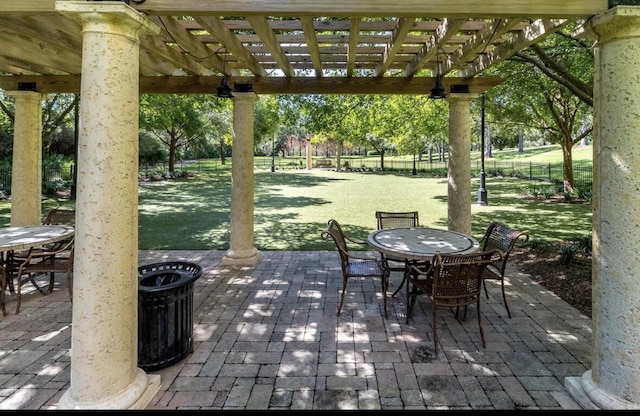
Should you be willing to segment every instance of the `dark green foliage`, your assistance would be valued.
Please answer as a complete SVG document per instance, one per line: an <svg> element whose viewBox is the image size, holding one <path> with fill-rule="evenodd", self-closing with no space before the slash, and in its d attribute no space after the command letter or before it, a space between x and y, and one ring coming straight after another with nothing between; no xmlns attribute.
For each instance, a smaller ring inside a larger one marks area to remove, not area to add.
<svg viewBox="0 0 640 416"><path fill-rule="evenodd" d="M560 264L567 265L571 264L575 261L578 251L578 249L576 245L572 243L565 243L561 246L560 259Z"/></svg>
<svg viewBox="0 0 640 416"><path fill-rule="evenodd" d="M592 255L592 233L588 233L590 234L585 235L578 239L576 243L579 250L584 253L588 255Z"/></svg>
<svg viewBox="0 0 640 416"><path fill-rule="evenodd" d="M533 236L525 243L525 245L529 245L533 250L540 248L545 244L544 241L537 237Z"/></svg>

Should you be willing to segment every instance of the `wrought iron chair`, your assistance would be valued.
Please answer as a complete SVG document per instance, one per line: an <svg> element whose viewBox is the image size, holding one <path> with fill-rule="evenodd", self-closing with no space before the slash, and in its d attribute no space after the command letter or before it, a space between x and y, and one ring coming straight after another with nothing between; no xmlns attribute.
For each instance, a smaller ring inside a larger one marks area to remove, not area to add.
<svg viewBox="0 0 640 416"><path fill-rule="evenodd" d="M419 216L418 211L395 212L381 211L376 211L375 214L377 222L377 229L379 230L391 228L404 228L419 227ZM395 292L390 296L395 297L397 293L401 290L406 281L405 268L405 259L387 255L381 253L381 259L388 262L389 271L396 271L403 272L403 278ZM428 263L424 264L414 264L419 267L428 267Z"/></svg>
<svg viewBox="0 0 640 416"><path fill-rule="evenodd" d="M345 235L339 223L335 219L330 219L326 229L321 233L321 237L326 241L330 236L333 240L340 255L341 266L343 278L343 283L337 315L340 315L344 300L347 283L350 278L379 278L381 282L385 319L387 316L386 295L387 291L389 272L388 267L385 261L374 258L354 255L349 249L347 243L360 244L368 244L365 242L361 242L353 240Z"/></svg>
<svg viewBox="0 0 640 416"><path fill-rule="evenodd" d="M459 308L464 306L464 314L462 321L466 320L467 306L474 303L477 305L477 316L482 346L486 347L480 312L481 286L482 273L488 265L499 260L503 256L499 250L492 250L462 255L458 254L437 254L428 270L424 271L412 265L408 265L407 304L406 321L407 325L412 315L417 295L427 294L431 299L433 338L435 353L438 354L437 321L437 311L438 307L455 308L456 320L461 321L459 315Z"/></svg>
<svg viewBox="0 0 640 416"><path fill-rule="evenodd" d="M63 245L54 250L45 251L36 249L32 250L20 265L15 276L17 283L16 291L17 297L16 314L20 312L22 284L29 280L42 295L50 294L53 291L56 273L64 273L67 277L67 282L70 300L72 301L73 296L72 285L74 253L74 237ZM49 282L46 293L36 282L36 276L49 273Z"/></svg>
<svg viewBox="0 0 640 416"><path fill-rule="evenodd" d="M19 267L26 259L30 254L34 254L39 252L46 253L57 251L61 248L67 246L73 237L44 246L23 251L8 253L6 261L6 269L7 281L10 293L15 294L15 288L13 282ZM75 226L75 209L69 209L53 208L47 212L42 221L42 225L64 225ZM70 253L68 252L56 254L59 257L69 257Z"/></svg>
<svg viewBox="0 0 640 416"><path fill-rule="evenodd" d="M505 291L505 280L504 276L509 256L515 245L519 240L524 243L529 240L529 235L525 232L518 231L498 222L492 222L488 227L484 235L480 240L481 250L485 251L495 249L501 250L502 256L500 260L489 265L485 269L483 273L483 285L487 299L489 298L486 284L486 280L499 280L501 284L502 295L504 304L510 319L511 315L507 302Z"/></svg>
<svg viewBox="0 0 640 416"><path fill-rule="evenodd" d="M49 211L43 221L43 225L68 225L74 227L75 225L75 217L76 213L75 209L68 209L54 208ZM58 247L65 244L73 238L73 237L69 239L62 242L57 243Z"/></svg>

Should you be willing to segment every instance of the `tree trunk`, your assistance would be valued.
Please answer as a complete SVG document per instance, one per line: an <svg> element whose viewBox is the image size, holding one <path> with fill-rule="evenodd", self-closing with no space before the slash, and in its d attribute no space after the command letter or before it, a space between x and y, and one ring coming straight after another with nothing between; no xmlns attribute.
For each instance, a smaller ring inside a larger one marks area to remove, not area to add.
<svg viewBox="0 0 640 416"><path fill-rule="evenodd" d="M175 167L174 169L176 154L176 140L172 138L170 141L169 152L169 163L168 170L170 173L174 173Z"/></svg>
<svg viewBox="0 0 640 416"><path fill-rule="evenodd" d="M562 152L563 156L563 162L564 192L572 192L575 184L572 166L572 153L573 141L570 139L563 139L561 143Z"/></svg>
<svg viewBox="0 0 640 416"><path fill-rule="evenodd" d="M519 133L518 148L518 153L523 153L524 151L524 136L522 132Z"/></svg>

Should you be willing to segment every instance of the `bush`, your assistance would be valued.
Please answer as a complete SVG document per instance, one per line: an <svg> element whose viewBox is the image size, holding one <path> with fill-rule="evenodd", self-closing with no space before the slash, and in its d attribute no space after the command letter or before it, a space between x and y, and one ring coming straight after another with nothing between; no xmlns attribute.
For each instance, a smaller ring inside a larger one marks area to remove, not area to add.
<svg viewBox="0 0 640 416"><path fill-rule="evenodd" d="M55 196L58 192L62 190L70 187L70 181L58 180L52 181L45 181L42 186L42 193L47 196Z"/></svg>
<svg viewBox="0 0 640 416"><path fill-rule="evenodd" d="M545 242L537 237L531 237L525 245L529 245L532 249L537 249L543 246Z"/></svg>
<svg viewBox="0 0 640 416"><path fill-rule="evenodd" d="M572 264L575 261L578 250L576 245L571 243L565 243L561 246L560 259L560 263L564 265Z"/></svg>
<svg viewBox="0 0 640 416"><path fill-rule="evenodd" d="M574 192L578 198L582 199L590 203L592 202L592 184L584 184L586 185L581 185L577 186L574 188Z"/></svg>
<svg viewBox="0 0 640 416"><path fill-rule="evenodd" d="M580 251L586 254L591 255L592 253L592 233L587 234L587 235L580 237L576 243Z"/></svg>

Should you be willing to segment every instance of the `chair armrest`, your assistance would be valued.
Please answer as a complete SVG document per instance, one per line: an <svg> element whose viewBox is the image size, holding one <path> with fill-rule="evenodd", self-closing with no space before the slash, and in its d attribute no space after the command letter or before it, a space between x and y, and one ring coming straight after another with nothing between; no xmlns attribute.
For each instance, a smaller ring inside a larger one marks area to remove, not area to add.
<svg viewBox="0 0 640 416"><path fill-rule="evenodd" d="M434 267L434 262L430 263L428 269L423 271L414 265L409 266L408 273L411 275L423 275L428 277L429 278L432 276Z"/></svg>
<svg viewBox="0 0 640 416"><path fill-rule="evenodd" d="M381 259L370 256L353 254L353 252L346 252L342 249L338 248L342 254L343 254L350 258L350 259L359 260L373 261L377 263L379 267L380 267L384 269L388 268L388 264L386 260L381 260Z"/></svg>
<svg viewBox="0 0 640 416"><path fill-rule="evenodd" d="M71 250L73 250L74 240L66 241L65 244L57 246L55 250L43 250L30 248L28 256L27 255L20 267L27 265L32 261L38 259L43 260L53 260L57 255L67 253Z"/></svg>
<svg viewBox="0 0 640 416"><path fill-rule="evenodd" d="M345 235L344 238L349 242L353 243L354 244L363 245L367 245L369 244L365 241L360 241L352 239Z"/></svg>

